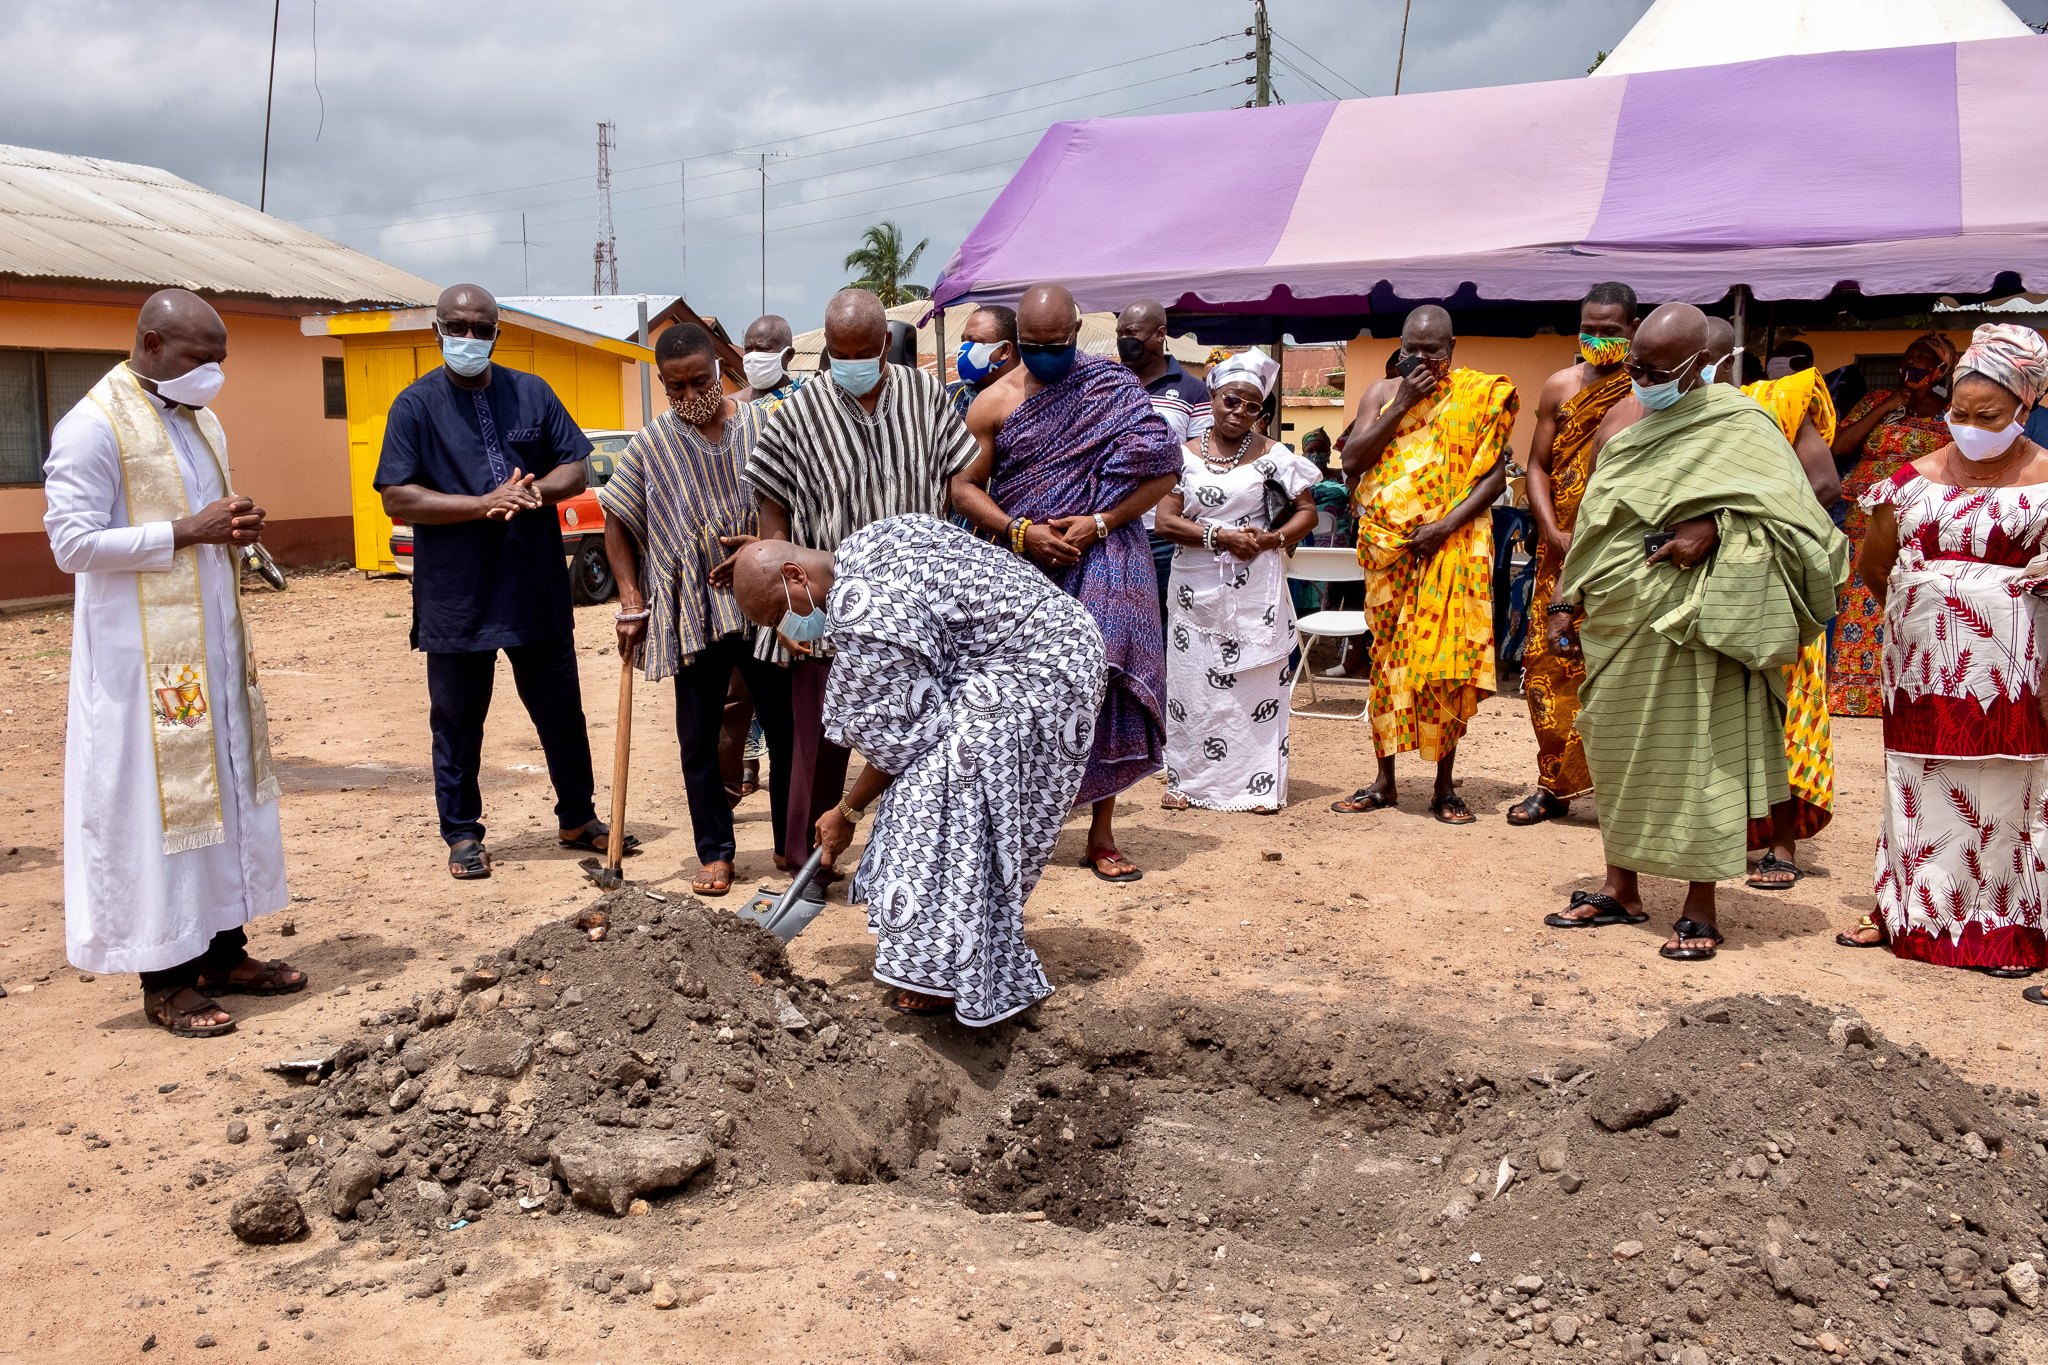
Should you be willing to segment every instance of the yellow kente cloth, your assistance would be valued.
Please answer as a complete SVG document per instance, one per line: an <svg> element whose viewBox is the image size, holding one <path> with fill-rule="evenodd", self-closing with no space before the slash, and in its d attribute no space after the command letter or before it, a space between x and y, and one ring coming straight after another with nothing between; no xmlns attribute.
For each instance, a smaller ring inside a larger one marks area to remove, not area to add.
<svg viewBox="0 0 2048 1365"><path fill-rule="evenodd" d="M1566 800L1591 792L1592 783L1575 725L1579 709L1578 689L1585 672L1582 658L1563 658L1550 650L1547 632L1534 614L1550 601L1564 557L1539 539L1535 581L1530 600L1532 618L1523 660L1523 687L1538 745L1538 786L1557 799ZM1559 527L1570 533L1585 489L1593 439L1601 422L1616 403L1631 392L1627 372L1620 370L1582 389L1560 404L1550 466L1551 497Z"/></svg>
<svg viewBox="0 0 2048 1365"><path fill-rule="evenodd" d="M175 552L169 571L137 573L143 640L145 685L148 691L166 855L225 842L213 730L216 710L223 700L209 695L204 615L196 549L188 546ZM159 412L124 362L106 374L88 395L106 413L119 446L129 525L181 520L191 512L172 440ZM252 767L258 804L278 799L279 788L271 766L265 708L239 604L239 572L235 599L226 605L245 644L244 676L249 704ZM221 455L226 443L216 416L202 407L191 413L226 490L231 487Z"/></svg>
<svg viewBox="0 0 2048 1365"><path fill-rule="evenodd" d="M1787 687L1786 750L1789 780L1795 805L1794 837L1804 841L1824 829L1832 819L1833 766L1829 711L1826 636L1805 645L1797 662L1784 668ZM1801 425L1810 417L1823 441L1833 442L1837 421L1830 394L1817 368L1809 368L1782 379L1756 382L1743 389L1777 421L1788 442L1796 443ZM1773 835L1773 823L1768 817L1750 820L1746 844L1752 852L1769 848Z"/></svg>
<svg viewBox="0 0 2048 1365"><path fill-rule="evenodd" d="M1494 693L1495 673L1491 591L1492 553L1491 518L1483 512L1452 533L1434 556L1424 562L1403 548L1414 531L1449 514L1503 456L1520 401L1509 379L1461 368L1453 371L1435 401L1418 405L1403 416L1385 452L1360 478L1353 498L1358 516L1358 548L1373 639L1373 671L1368 709L1380 758L1416 749L1432 762L1453 750L1480 702Z"/></svg>

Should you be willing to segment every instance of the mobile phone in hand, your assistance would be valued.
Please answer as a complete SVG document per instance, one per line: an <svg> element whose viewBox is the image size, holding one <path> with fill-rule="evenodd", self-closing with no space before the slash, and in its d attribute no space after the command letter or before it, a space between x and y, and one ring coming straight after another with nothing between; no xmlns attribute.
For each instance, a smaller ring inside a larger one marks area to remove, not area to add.
<svg viewBox="0 0 2048 1365"><path fill-rule="evenodd" d="M1420 356L1408 353L1402 353L1397 355L1394 361L1394 366L1398 374L1405 378L1427 362Z"/></svg>
<svg viewBox="0 0 2048 1365"><path fill-rule="evenodd" d="M1644 538L1645 555L1646 559L1652 556L1675 539L1675 533L1670 531L1659 531L1646 534Z"/></svg>

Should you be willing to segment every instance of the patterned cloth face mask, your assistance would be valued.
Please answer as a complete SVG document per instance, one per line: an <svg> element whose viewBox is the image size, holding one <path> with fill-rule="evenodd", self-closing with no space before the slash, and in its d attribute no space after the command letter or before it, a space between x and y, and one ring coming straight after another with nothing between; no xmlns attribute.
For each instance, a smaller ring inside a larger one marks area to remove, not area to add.
<svg viewBox="0 0 2048 1365"><path fill-rule="evenodd" d="M724 397L720 380L719 364L714 356L711 384L704 393L671 399L671 408L680 422L691 426L701 426L711 421L720 410Z"/></svg>
<svg viewBox="0 0 2048 1365"><path fill-rule="evenodd" d="M1623 359L1629 344L1626 337L1606 337L1580 333L1579 338L1579 352L1587 363L1597 366L1607 366L1617 363Z"/></svg>

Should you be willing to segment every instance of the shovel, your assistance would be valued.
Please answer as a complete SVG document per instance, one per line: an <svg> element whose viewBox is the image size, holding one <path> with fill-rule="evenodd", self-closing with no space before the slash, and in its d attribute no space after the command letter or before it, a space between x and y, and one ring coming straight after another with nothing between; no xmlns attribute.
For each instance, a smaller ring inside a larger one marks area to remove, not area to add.
<svg viewBox="0 0 2048 1365"><path fill-rule="evenodd" d="M814 850L796 875L789 889L778 898L765 891L759 891L737 911L738 915L755 923L787 944L812 923L825 906L822 899L808 899L804 895L823 863L824 850L821 846Z"/></svg>
<svg viewBox="0 0 2048 1365"><path fill-rule="evenodd" d="M628 784L634 666L633 658L629 654L622 661L616 729L615 754L610 827L604 863L588 858L580 864L588 878L601 889L614 890L625 884L620 868L625 846L625 816Z"/></svg>

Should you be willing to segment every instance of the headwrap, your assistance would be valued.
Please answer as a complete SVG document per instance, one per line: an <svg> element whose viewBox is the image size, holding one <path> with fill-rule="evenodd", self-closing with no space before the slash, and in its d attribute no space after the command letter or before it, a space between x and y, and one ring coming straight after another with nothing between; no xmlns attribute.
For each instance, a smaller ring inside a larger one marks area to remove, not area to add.
<svg viewBox="0 0 2048 1365"><path fill-rule="evenodd" d="M1232 382L1251 384L1259 390L1262 399L1270 394L1280 369L1279 363L1259 350L1251 349L1230 355L1212 368L1206 379L1207 385L1212 391Z"/></svg>
<svg viewBox="0 0 2048 1365"><path fill-rule="evenodd" d="M1938 331L1930 331L1916 338L1909 346L1916 344L1925 344L1936 352L1940 359L1943 368L1953 372L1958 358L1957 346L1943 333Z"/></svg>
<svg viewBox="0 0 2048 1365"><path fill-rule="evenodd" d="M1975 330L1969 347L1955 367L1957 380L1965 373L1975 373L1998 384L2018 397L2023 404L2032 407L2048 390L2048 344L2034 328L2016 324L1983 324Z"/></svg>

